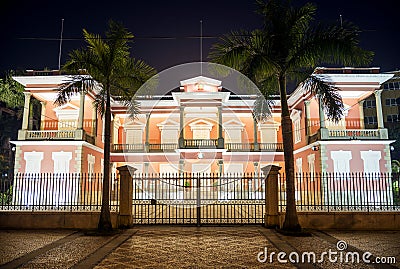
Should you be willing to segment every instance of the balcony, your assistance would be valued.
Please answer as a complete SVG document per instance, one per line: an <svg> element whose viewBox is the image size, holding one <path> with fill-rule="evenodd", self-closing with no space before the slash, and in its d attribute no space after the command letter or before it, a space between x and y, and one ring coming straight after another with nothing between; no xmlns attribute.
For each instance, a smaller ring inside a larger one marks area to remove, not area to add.
<svg viewBox="0 0 400 269"><path fill-rule="evenodd" d="M226 143L225 146L226 149L231 152L252 152L256 151L269 152L283 152L283 143Z"/></svg>
<svg viewBox="0 0 400 269"><path fill-rule="evenodd" d="M387 129L341 129L343 130L338 129L332 130L326 128L322 128L313 135L309 137L309 143L315 142L319 140L373 140L388 139L388 134Z"/></svg>
<svg viewBox="0 0 400 269"><path fill-rule="evenodd" d="M33 130L35 131L27 130L19 130L18 137L19 140L75 140L83 140L91 144L95 144L95 138L82 130Z"/></svg>
<svg viewBox="0 0 400 269"><path fill-rule="evenodd" d="M95 145L95 137L91 135L94 131L95 122L92 120L84 120L83 125L83 130L77 129L77 121L67 121L59 122L55 120L47 120L41 122L41 130L19 130L18 137L19 140L78 140L82 140Z"/></svg>
<svg viewBox="0 0 400 269"><path fill-rule="evenodd" d="M173 152L178 148L178 144L172 143L167 143L163 144L148 144L148 147L144 144L116 144L112 145L112 152L117 153L133 153L154 152Z"/></svg>
<svg viewBox="0 0 400 269"><path fill-rule="evenodd" d="M117 153L139 153L148 152L152 153L159 152L175 152L175 150L179 148L177 143L166 143L164 144L148 144L148 147L144 144L116 144L112 145L112 152ZM230 152L253 152L257 151L266 152L283 152L283 143L256 143L258 144L250 143L225 143L225 149ZM185 140L185 149L217 149L217 139L213 139L207 140L200 139L198 140Z"/></svg>
<svg viewBox="0 0 400 269"><path fill-rule="evenodd" d="M184 139L184 143L182 148L187 149L214 149L218 148L218 139Z"/></svg>

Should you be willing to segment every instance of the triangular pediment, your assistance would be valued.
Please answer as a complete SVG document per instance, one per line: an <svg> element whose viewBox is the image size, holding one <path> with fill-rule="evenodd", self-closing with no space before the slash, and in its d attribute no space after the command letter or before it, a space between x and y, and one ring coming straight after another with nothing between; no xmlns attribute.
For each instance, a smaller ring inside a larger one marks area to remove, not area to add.
<svg viewBox="0 0 400 269"><path fill-rule="evenodd" d="M211 130L213 126L213 124L208 121L201 119L199 119L189 124L189 127L190 125L192 132L195 129L206 129Z"/></svg>
<svg viewBox="0 0 400 269"><path fill-rule="evenodd" d="M201 83L206 85L217 86L221 86L221 81L207 77L202 76L198 76L196 77L180 81L181 86L185 86L188 85Z"/></svg>
<svg viewBox="0 0 400 269"><path fill-rule="evenodd" d="M179 123L175 121L170 119L167 119L162 122L156 125L158 126L160 130L165 129L179 129Z"/></svg>
<svg viewBox="0 0 400 269"><path fill-rule="evenodd" d="M190 127L197 126L201 126L201 125L209 127L212 127L213 125L213 124L205 120L204 120L201 119L197 120L189 124Z"/></svg>
<svg viewBox="0 0 400 269"><path fill-rule="evenodd" d="M241 127L241 128L245 126L245 124L244 124L240 121L236 119L231 119L233 120L230 120L224 123L223 126L225 128Z"/></svg>
<svg viewBox="0 0 400 269"><path fill-rule="evenodd" d="M66 103L66 104L59 106L53 109L53 110L57 112L57 111L64 110L79 110L79 107L76 106L70 103Z"/></svg>
<svg viewBox="0 0 400 269"><path fill-rule="evenodd" d="M127 129L143 129L145 128L145 124L139 121L135 120L130 120L126 122L125 121L124 128Z"/></svg>

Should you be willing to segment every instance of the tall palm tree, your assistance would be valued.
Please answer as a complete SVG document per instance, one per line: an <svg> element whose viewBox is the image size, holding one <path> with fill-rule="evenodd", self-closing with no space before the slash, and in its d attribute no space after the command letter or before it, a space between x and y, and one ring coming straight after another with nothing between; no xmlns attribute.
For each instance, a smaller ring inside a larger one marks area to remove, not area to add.
<svg viewBox="0 0 400 269"><path fill-rule="evenodd" d="M328 118L336 121L342 117L343 106L340 96L335 88L329 83L324 83L319 77L311 76L312 70L320 64L343 64L347 66L368 64L372 60L373 53L359 48L358 31L356 27L347 22L342 25L323 25L315 22L316 6L308 3L301 7L293 7L290 0L271 0L266 3L264 1L258 0L258 12L264 19L263 27L250 32L246 31L232 32L222 37L212 48L209 57L212 61L229 66L244 73L258 85L262 93L266 95L271 90L267 85L276 85L276 92L279 92L281 104L281 121L284 150L287 200L285 220L282 229L295 232L301 230L297 215L295 201L293 140L292 125L287 99L287 81L305 81L304 85L315 94L323 104Z"/></svg>
<svg viewBox="0 0 400 269"><path fill-rule="evenodd" d="M140 60L136 60L130 56L130 48L129 44L133 36L128 30L118 23L110 21L108 30L106 31L104 40L100 35L90 33L84 29L83 34L87 47L82 49L75 50L70 53L68 61L63 67L66 72L74 74L69 81L65 83L59 88L59 92L56 100L56 104L63 104L69 101L72 96L79 92L86 92L91 89L94 90L95 98L95 106L104 118L105 125L104 134L104 159L102 204L100 217L98 227L100 231L112 230L109 203L110 168L111 120L111 98L118 99L128 105L133 113L137 108L136 103L131 101L137 89L148 79L156 73L154 69Z"/></svg>

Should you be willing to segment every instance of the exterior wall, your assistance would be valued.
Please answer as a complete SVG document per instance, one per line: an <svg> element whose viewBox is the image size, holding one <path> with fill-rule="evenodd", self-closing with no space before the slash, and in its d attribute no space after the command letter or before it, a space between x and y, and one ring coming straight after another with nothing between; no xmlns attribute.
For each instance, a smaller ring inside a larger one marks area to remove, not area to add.
<svg viewBox="0 0 400 269"><path fill-rule="evenodd" d="M96 173L101 173L103 172L102 161L100 160L104 159L104 157L103 153L88 147L84 146L82 148L82 168L81 172L84 173L88 173L88 161L89 155L95 156L94 157L94 161L95 159L94 166L94 171L91 172Z"/></svg>
<svg viewBox="0 0 400 269"><path fill-rule="evenodd" d="M380 172L390 172L390 166L388 167L386 158L385 153L386 146L381 144L375 144L377 145L371 144L366 145L360 144L356 145L356 144L350 142L345 144L326 145L327 160L326 167L327 170L324 172L335 172L334 169L333 161L331 157L331 151L350 151L352 158L350 161L350 172L364 172L364 162L361 158L361 151L369 151L369 150L381 152L381 159L379 160L379 164Z"/></svg>
<svg viewBox="0 0 400 269"><path fill-rule="evenodd" d="M79 172L80 167L77 167L75 159L80 157L76 152L78 146L63 146L49 145L44 144L40 145L29 145L20 146L16 153L16 172L25 173L26 162L24 156L26 152L43 152L43 159L41 163L40 173L54 173L54 162L52 158L52 152L72 152L72 157L69 163L69 168L70 172Z"/></svg>

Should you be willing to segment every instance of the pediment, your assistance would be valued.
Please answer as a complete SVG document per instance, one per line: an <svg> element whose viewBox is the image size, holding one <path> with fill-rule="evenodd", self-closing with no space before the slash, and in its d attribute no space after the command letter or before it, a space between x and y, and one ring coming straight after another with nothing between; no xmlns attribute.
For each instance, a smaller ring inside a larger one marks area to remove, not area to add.
<svg viewBox="0 0 400 269"><path fill-rule="evenodd" d="M158 126L160 130L167 129L179 129L179 123L175 121L170 119L167 119L162 122L156 125Z"/></svg>
<svg viewBox="0 0 400 269"><path fill-rule="evenodd" d="M240 121L236 119L233 119L228 121L223 124L224 129L244 129L242 128L246 125L244 124Z"/></svg>
<svg viewBox="0 0 400 269"><path fill-rule="evenodd" d="M53 109L56 112L62 110L79 110L79 107L76 106L70 103L66 103L66 104L59 106Z"/></svg>
<svg viewBox="0 0 400 269"><path fill-rule="evenodd" d="M189 124L190 127L192 131L195 129L206 129L211 130L213 126L213 124L208 121L201 119L199 119Z"/></svg>
<svg viewBox="0 0 400 269"><path fill-rule="evenodd" d="M126 122L125 121L124 128L125 129L142 129L142 131L145 127L145 124L139 121L135 120L130 120Z"/></svg>

